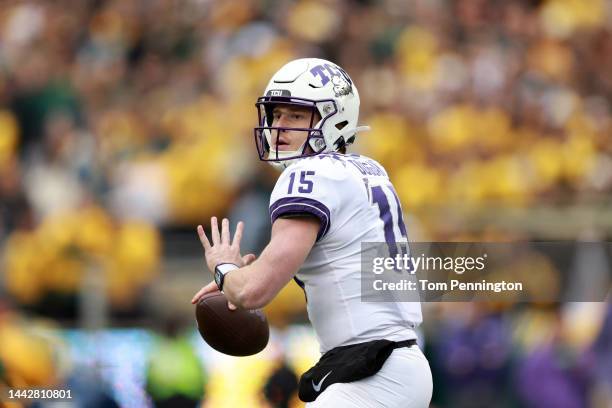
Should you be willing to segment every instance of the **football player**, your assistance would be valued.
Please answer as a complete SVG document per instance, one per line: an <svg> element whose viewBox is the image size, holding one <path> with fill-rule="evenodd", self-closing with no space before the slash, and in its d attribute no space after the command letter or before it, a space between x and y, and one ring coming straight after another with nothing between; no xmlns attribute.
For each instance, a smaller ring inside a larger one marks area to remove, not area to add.
<svg viewBox="0 0 612 408"><path fill-rule="evenodd" d="M274 74L263 94L256 102L259 119L254 135L259 157L282 171L271 196L269 209L272 225L272 239L256 261L254 255L241 256L239 246L244 224L239 222L232 241L228 220L223 218L220 231L217 219L211 218L211 242L200 225L197 230L204 249L207 264L216 279L195 294L192 304L210 292L222 290L233 305L246 309L262 308L291 280L295 279L305 292L309 317L321 346L322 358L300 381L300 398L308 402L307 407L428 407L432 391L432 380L428 362L416 344L416 328L422 321L420 302L361 302L361 242L408 242L400 203L384 168L372 158L346 153L347 146L354 142L357 134L367 128L358 125L360 99L357 89L349 75L338 65L322 59L307 58L291 61Z"/></svg>

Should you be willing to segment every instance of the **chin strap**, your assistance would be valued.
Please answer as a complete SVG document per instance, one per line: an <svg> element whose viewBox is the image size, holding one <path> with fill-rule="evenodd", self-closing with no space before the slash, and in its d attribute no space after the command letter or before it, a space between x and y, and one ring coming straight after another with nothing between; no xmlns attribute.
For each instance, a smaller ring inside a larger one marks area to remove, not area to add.
<svg viewBox="0 0 612 408"><path fill-rule="evenodd" d="M354 129L354 132L355 134L358 133L371 130L370 126L365 125L363 126L359 126Z"/></svg>
<svg viewBox="0 0 612 408"><path fill-rule="evenodd" d="M272 166L278 170L282 171L290 165L296 161L300 159L300 157L290 160L282 160L284 159L301 155L306 143L305 141L297 150L291 151L278 151L270 146L270 150L269 155L270 158L267 162ZM277 161L271 158L281 159Z"/></svg>
<svg viewBox="0 0 612 408"><path fill-rule="evenodd" d="M301 155L304 148L306 142L304 142L297 150L291 151L278 151L270 146L270 158L274 158L271 160L278 159L282 159L280 160L287 158Z"/></svg>
<svg viewBox="0 0 612 408"><path fill-rule="evenodd" d="M364 126L366 125L362 126L358 126L354 128L341 133L341 137L342 137L346 140L347 140L353 137L358 133L371 130L370 126ZM350 134L350 135L347 139L348 134Z"/></svg>
<svg viewBox="0 0 612 408"><path fill-rule="evenodd" d="M358 126L358 127L351 129L348 131L342 133L341 136L344 141L343 147L349 145L353 143L357 134L358 133L371 130L372 129L368 126ZM347 137L347 134L351 135ZM340 146L338 146L339 150Z"/></svg>

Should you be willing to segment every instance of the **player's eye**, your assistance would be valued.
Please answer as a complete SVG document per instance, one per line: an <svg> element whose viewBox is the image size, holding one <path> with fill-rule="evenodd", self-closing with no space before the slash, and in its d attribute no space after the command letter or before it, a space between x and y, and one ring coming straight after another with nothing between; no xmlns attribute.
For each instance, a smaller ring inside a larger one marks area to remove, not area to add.
<svg viewBox="0 0 612 408"><path fill-rule="evenodd" d="M297 120L301 120L303 118L303 114L295 113L293 114L292 115L292 119Z"/></svg>

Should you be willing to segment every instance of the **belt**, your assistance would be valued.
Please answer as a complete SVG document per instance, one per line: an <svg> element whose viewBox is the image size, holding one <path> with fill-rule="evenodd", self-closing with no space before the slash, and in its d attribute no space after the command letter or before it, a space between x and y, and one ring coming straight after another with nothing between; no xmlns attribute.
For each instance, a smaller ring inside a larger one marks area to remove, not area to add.
<svg viewBox="0 0 612 408"><path fill-rule="evenodd" d="M415 345L417 345L417 343L416 339L412 339L403 341L397 342L395 342L393 349L400 348L407 347L411 347Z"/></svg>

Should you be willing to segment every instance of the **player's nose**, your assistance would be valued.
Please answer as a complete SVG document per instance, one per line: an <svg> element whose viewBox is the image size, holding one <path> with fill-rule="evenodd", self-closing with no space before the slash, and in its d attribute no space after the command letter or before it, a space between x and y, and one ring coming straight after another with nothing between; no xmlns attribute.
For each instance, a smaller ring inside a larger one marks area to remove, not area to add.
<svg viewBox="0 0 612 408"><path fill-rule="evenodd" d="M281 137L281 132L285 132L284 130L276 129L275 129L271 131L272 137L272 142L275 146L279 141L279 140ZM277 128L280 125L276 125Z"/></svg>
<svg viewBox="0 0 612 408"><path fill-rule="evenodd" d="M282 115L276 120L276 127L287 127L287 121L286 116Z"/></svg>

